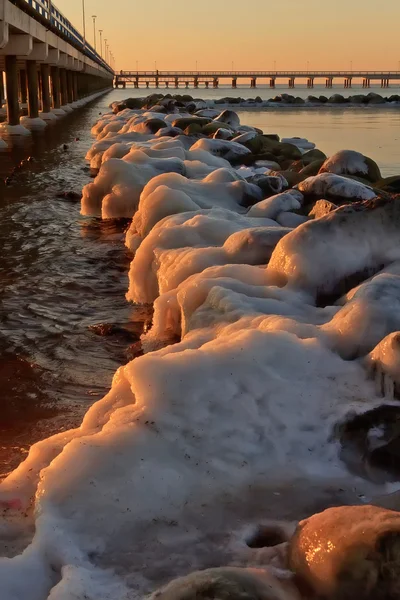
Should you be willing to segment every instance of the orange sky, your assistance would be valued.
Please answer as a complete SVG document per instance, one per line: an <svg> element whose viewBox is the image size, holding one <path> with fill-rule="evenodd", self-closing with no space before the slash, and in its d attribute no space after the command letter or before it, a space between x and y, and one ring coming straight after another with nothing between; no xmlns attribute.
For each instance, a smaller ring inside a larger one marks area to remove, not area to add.
<svg viewBox="0 0 400 600"><path fill-rule="evenodd" d="M178 0L85 0L87 29L87 38L93 45L93 14L97 14L97 29L103 29L116 60L116 69L154 69L156 61L158 69L191 70L197 67L202 70L215 69L231 69L233 64L235 70L254 70L273 69L275 61L277 69L349 69L351 60L354 69L399 69L400 49L398 29L400 21L400 0L337 0L333 2L286 0ZM55 0L54 4L82 31L82 0Z"/></svg>

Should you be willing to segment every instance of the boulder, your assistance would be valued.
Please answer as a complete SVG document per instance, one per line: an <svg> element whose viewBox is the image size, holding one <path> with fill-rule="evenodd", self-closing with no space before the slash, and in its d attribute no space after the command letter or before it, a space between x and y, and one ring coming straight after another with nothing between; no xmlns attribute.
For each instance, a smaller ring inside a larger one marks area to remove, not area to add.
<svg viewBox="0 0 400 600"><path fill-rule="evenodd" d="M305 166L317 160L325 160L327 157L323 152L318 149L313 149L306 152L302 155L302 160Z"/></svg>
<svg viewBox="0 0 400 600"><path fill-rule="evenodd" d="M366 97L368 102L368 106L370 104L382 104L386 102L385 98L384 98L379 94L372 92L370 92Z"/></svg>
<svg viewBox="0 0 400 600"><path fill-rule="evenodd" d="M318 219L332 212L338 208L335 204L327 200L318 200L314 205L312 209L307 215L311 218Z"/></svg>
<svg viewBox="0 0 400 600"><path fill-rule="evenodd" d="M199 124L194 122L187 126L183 133L186 135L196 135L202 133L202 126Z"/></svg>
<svg viewBox="0 0 400 600"><path fill-rule="evenodd" d="M366 104L368 101L367 96L366 96L362 94L356 94L358 95L353 95L349 97L349 99L350 103L355 104Z"/></svg>
<svg viewBox="0 0 400 600"><path fill-rule="evenodd" d="M306 178L306 176L301 174L294 171L286 170L280 170L279 173L285 178L288 183L289 187L292 187L298 184ZM270 175L276 175L277 173L273 171L271 171Z"/></svg>
<svg viewBox="0 0 400 600"><path fill-rule="evenodd" d="M289 158L293 160L300 159L302 155L301 151L295 146L291 144L285 144L277 141L265 135L259 135L245 143L246 147L254 154L259 154L270 153L276 156L284 156L285 158Z"/></svg>
<svg viewBox="0 0 400 600"><path fill-rule="evenodd" d="M145 126L149 133L156 134L159 130L165 128L166 126L166 122L161 119L155 118L153 119L147 119L144 123Z"/></svg>
<svg viewBox="0 0 400 600"><path fill-rule="evenodd" d="M198 117L192 116L194 117L183 117L175 119L172 124L173 127L178 127L183 131L192 124L196 124L202 127L212 122L210 118L202 117Z"/></svg>
<svg viewBox="0 0 400 600"><path fill-rule="evenodd" d="M338 175L347 175L359 177L371 183L375 182L381 179L381 175L380 170L376 162L360 153L352 150L342 150L327 159L321 167L320 173L332 173Z"/></svg>
<svg viewBox="0 0 400 600"><path fill-rule="evenodd" d="M311 176L317 175L320 171L321 168L324 163L324 159L317 159L312 162L308 163L305 167L300 170L299 173L303 178L304 179Z"/></svg>
<svg viewBox="0 0 400 600"><path fill-rule="evenodd" d="M387 101L390 102L400 102L400 95L396 94L394 94L387 98Z"/></svg>
<svg viewBox="0 0 400 600"><path fill-rule="evenodd" d="M301 522L289 544L288 559L288 566L317 596L331 600L393 600L400 597L400 513L373 506L364 505L332 508Z"/></svg>
<svg viewBox="0 0 400 600"><path fill-rule="evenodd" d="M299 97L295 97L295 100L294 98L293 104L300 105L301 105L305 104L305 100L303 98Z"/></svg>
<svg viewBox="0 0 400 600"><path fill-rule="evenodd" d="M222 111L214 120L214 121L228 125L236 129L240 126L240 120L236 112L227 109L227 110Z"/></svg>
<svg viewBox="0 0 400 600"><path fill-rule="evenodd" d="M215 133L213 136L214 139L221 139L228 140L232 139L232 131L223 128L219 128Z"/></svg>
<svg viewBox="0 0 400 600"><path fill-rule="evenodd" d="M375 187L380 190L390 193L395 194L400 194L400 175L398 176L394 176L383 178L379 180L375 183Z"/></svg>
<svg viewBox="0 0 400 600"><path fill-rule="evenodd" d="M255 99L255 102L258 103L262 103L263 101L261 97L259 96L258 95Z"/></svg>
<svg viewBox="0 0 400 600"><path fill-rule="evenodd" d="M307 103L318 104L320 103L320 99L317 97L313 95L309 95L306 100Z"/></svg>
<svg viewBox="0 0 400 600"><path fill-rule="evenodd" d="M343 104L347 102L347 98L346 100L341 94L333 94L328 100L329 103L336 104Z"/></svg>
<svg viewBox="0 0 400 600"><path fill-rule="evenodd" d="M318 175L310 177L298 184L297 188L306 196L308 200L328 199L336 203L337 201L342 203L355 202L365 200L371 200L376 197L376 192L370 187L353 180L335 174L327 173L322 173Z"/></svg>
<svg viewBox="0 0 400 600"><path fill-rule="evenodd" d="M328 102L328 98L326 96L322 95L321 96L320 95L318 99L319 101L319 102L324 104Z"/></svg>

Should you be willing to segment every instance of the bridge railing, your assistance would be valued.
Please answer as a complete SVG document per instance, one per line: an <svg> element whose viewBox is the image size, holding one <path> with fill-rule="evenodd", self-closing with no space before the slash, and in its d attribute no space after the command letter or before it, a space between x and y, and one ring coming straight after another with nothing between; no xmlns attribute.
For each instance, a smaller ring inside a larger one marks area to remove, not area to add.
<svg viewBox="0 0 400 600"><path fill-rule="evenodd" d="M307 78L312 77L367 77L386 78L391 77L400 78L400 71L356 71L352 70L348 71L313 71L310 70L306 71L120 71L115 74L120 77L183 77L272 77L303 77Z"/></svg>
<svg viewBox="0 0 400 600"><path fill-rule="evenodd" d="M37 17L39 21L49 24L53 30L55 29L61 36L86 55L109 71L113 73L113 69L107 63L87 41L83 37L73 25L61 12L53 3L52 0L12 0L15 4L23 9L29 7L29 11L32 16Z"/></svg>

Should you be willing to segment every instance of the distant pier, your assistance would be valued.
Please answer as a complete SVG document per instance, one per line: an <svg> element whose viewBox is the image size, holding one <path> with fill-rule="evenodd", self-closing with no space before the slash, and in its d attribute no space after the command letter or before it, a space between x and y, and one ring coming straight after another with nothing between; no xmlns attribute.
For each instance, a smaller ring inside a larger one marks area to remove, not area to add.
<svg viewBox="0 0 400 600"><path fill-rule="evenodd" d="M326 88L332 88L335 81L344 83L344 88L351 88L354 79L361 80L364 88L369 88L373 82L380 83L382 88L388 88L391 82L400 81L400 71L159 71L121 71L116 74L115 81L115 86L124 88L129 84L137 88L141 87L170 88L187 88L192 87L196 89L200 87L217 89L222 81L231 83L232 89L236 89L239 82L245 80L250 80L250 88L256 89L261 80L269 84L270 88L275 88L278 81L288 82L289 88L295 88L296 80L300 79L306 80L308 88L313 88L316 81L324 83Z"/></svg>

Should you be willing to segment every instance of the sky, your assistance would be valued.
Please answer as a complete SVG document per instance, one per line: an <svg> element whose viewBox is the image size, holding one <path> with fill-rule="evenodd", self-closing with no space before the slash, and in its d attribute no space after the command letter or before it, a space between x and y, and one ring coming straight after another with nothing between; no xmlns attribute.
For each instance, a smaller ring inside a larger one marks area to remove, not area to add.
<svg viewBox="0 0 400 600"><path fill-rule="evenodd" d="M53 4L82 32L82 1L85 1L87 39L93 44L93 14L97 15L96 28L102 29L116 61L115 69L134 70L158 69L163 70L214 70L249 70L290 69L303 70L333 69L400 70L400 47L398 32L400 17L400 0L336 0L332 1L310 0L303 2L296 0L54 0ZM97 48L101 44L97 33Z"/></svg>

